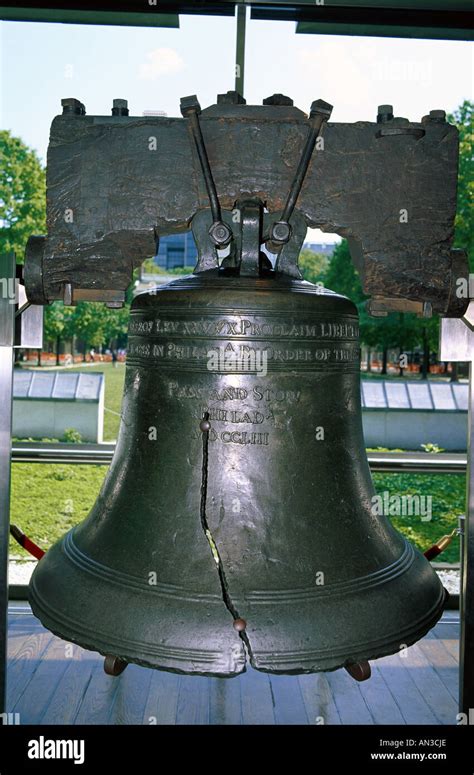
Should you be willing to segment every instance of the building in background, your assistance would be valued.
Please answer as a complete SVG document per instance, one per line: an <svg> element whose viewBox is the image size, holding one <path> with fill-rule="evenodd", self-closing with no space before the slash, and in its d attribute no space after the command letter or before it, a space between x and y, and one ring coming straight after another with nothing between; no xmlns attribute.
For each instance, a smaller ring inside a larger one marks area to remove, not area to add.
<svg viewBox="0 0 474 775"><path fill-rule="evenodd" d="M197 262L197 249L191 230L189 232L165 236L160 238L158 254L155 257L155 262L160 269L169 270L179 267L194 267Z"/></svg>
<svg viewBox="0 0 474 775"><path fill-rule="evenodd" d="M314 243L306 242L302 245L304 250L310 250L316 253L322 254L326 256L331 256L335 247L337 243Z"/></svg>
<svg viewBox="0 0 474 775"><path fill-rule="evenodd" d="M160 238L159 250L155 258L155 262L157 266L164 270L170 270L179 267L194 267L197 262L197 249L191 230L189 232L165 236ZM308 249L320 254L327 256L331 256L336 243L310 243L308 242L303 244L303 249Z"/></svg>

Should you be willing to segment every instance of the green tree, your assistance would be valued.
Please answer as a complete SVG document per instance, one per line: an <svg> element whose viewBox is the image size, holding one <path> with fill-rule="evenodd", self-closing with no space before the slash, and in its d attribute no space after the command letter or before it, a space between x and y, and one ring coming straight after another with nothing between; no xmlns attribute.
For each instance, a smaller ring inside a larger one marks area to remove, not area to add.
<svg viewBox="0 0 474 775"><path fill-rule="evenodd" d="M352 300L357 305L368 297L363 292L358 272L355 268L351 259L347 240L343 239L335 248L329 262L328 267L323 279L325 286L329 289L346 296Z"/></svg>
<svg viewBox="0 0 474 775"><path fill-rule="evenodd" d="M397 348L401 352L405 349L412 349L420 340L418 321L415 315L402 313L392 313L384 317L373 317L368 314L365 307L365 302L367 298L363 292L359 276L351 260L348 242L343 239L336 247L330 260L324 279L325 286L348 297L357 305L359 314L361 340L369 349L380 348L383 354L382 373L385 374L387 370L387 356L389 348Z"/></svg>
<svg viewBox="0 0 474 775"><path fill-rule="evenodd" d="M301 251L298 260L298 264L305 280L314 284L324 282L325 273L327 272L329 262L327 256L306 248Z"/></svg>
<svg viewBox="0 0 474 775"><path fill-rule="evenodd" d="M106 331L109 311L104 304L93 302L80 302L74 307L74 311L71 322L71 327L77 337L83 340L84 345L83 354L83 360L86 361L86 354L89 347L99 347L103 345L106 339Z"/></svg>
<svg viewBox="0 0 474 775"><path fill-rule="evenodd" d="M358 305L359 310L361 341L370 348L377 348L382 350L382 374L387 374L387 358L389 349L398 349L400 355L406 350L411 351L420 341L418 320L414 314L397 312L391 313L384 317L372 317L367 313L364 302ZM400 374L404 373L401 366Z"/></svg>
<svg viewBox="0 0 474 775"><path fill-rule="evenodd" d="M72 315L72 309L65 307L61 301L56 301L46 307L44 313L44 342L52 341L55 345L56 357L56 365L60 364L60 343L65 338L69 338L70 334L70 322Z"/></svg>
<svg viewBox="0 0 474 775"><path fill-rule="evenodd" d="M154 275L159 274L167 274L167 272L156 264L155 257L149 257L144 260L141 266L142 272L146 274L150 274ZM137 277L139 273L138 270Z"/></svg>
<svg viewBox="0 0 474 775"><path fill-rule="evenodd" d="M25 246L30 235L46 232L46 191L45 172L36 153L25 145L19 138L13 137L9 131L4 130L0 132L0 252L15 251L18 263L23 263Z"/></svg>
<svg viewBox="0 0 474 775"><path fill-rule="evenodd" d="M128 327L130 312L130 305L126 304L122 309L106 309L104 331L105 338L102 344L106 344L108 347L117 349L117 348L125 345L127 338Z"/></svg>
<svg viewBox="0 0 474 775"><path fill-rule="evenodd" d="M474 271L474 182L472 162L472 157L474 137L473 122L473 113L474 103L466 100L452 114L447 117L449 122L456 125L459 131L459 157L457 203L457 210L455 222L455 238L454 243L455 247L467 249L469 260L470 272Z"/></svg>
<svg viewBox="0 0 474 775"><path fill-rule="evenodd" d="M174 275L187 275L192 274L194 270L194 266L178 266L170 269L165 272L165 274Z"/></svg>

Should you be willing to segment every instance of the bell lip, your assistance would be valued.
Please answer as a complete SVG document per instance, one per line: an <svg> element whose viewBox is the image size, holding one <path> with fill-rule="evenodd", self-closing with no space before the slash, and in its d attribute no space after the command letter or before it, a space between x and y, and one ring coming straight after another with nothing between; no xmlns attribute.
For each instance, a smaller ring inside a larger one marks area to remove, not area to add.
<svg viewBox="0 0 474 775"><path fill-rule="evenodd" d="M101 631L97 614L102 614L110 600L110 595L114 595L120 610L124 610L124 604L128 603L130 613L134 611L139 591L121 586L107 588L108 580L104 578L101 588L105 595L96 594L97 574L86 573L78 567L71 566L63 550L65 535L44 556L35 568L28 587L28 597L33 613L49 631L62 639L104 656L113 655L129 663L177 673L220 677L237 675L245 670L247 659L244 643L233 627L231 615L224 606L221 596L216 594L215 600L208 601L201 618L204 623L206 610L210 616L210 626L216 641L208 648L205 637L201 640L198 633L191 644L184 646L174 637L180 627L166 609L166 601L160 599L157 606L152 606L155 620L163 621L165 634L161 641L149 636L140 641L136 637L136 631L132 620L126 633L109 619L108 626ZM61 580L68 567L77 573L68 576L68 588L83 588L82 609L74 610L74 595L62 599L56 595L57 584L51 581L51 573ZM184 599L181 615L192 623L193 605ZM88 602L94 596L96 601L95 619L87 614Z"/></svg>
<svg viewBox="0 0 474 775"><path fill-rule="evenodd" d="M234 671L226 671L198 669L192 671L183 669L163 663L152 662L142 658L115 652L113 649L101 647L96 643L95 644L87 643L87 638L76 637L69 635L66 637L49 618L49 617L42 612L40 613L36 611L30 597L30 604L33 612L47 630L57 637L66 642L72 643L87 651L95 652L105 658L112 655L130 664L135 664L138 666L167 672L179 675L208 677L229 678L234 678L246 672L250 663L247 658L240 662L241 667Z"/></svg>
<svg viewBox="0 0 474 775"><path fill-rule="evenodd" d="M235 678L251 669L271 675L304 675L322 672L332 672L344 668L348 665L362 661L371 662L400 652L400 642L387 645L382 649L368 653L364 651L353 656L344 658L328 659L316 665L310 667L288 668L279 669L267 666L262 658L246 651L246 656L239 669L232 671L226 671L198 669L190 671L166 664L160 661L159 663L133 656L114 652L113 655L127 662L127 663L180 675L227 678ZM65 636L61 631L43 611L39 612L30 596L30 603L34 614L49 631L61 639L75 644L86 650L101 654L104 658L110 655L112 651L97 644L88 643L86 638ZM411 635L405 638L404 646L409 647L421 639L436 625L443 613L449 594L447 590L443 588L443 596L441 604L423 627L414 629Z"/></svg>
<svg viewBox="0 0 474 775"><path fill-rule="evenodd" d="M260 654L251 654L249 660L251 667L261 672L272 674L289 675L311 674L321 672L331 672L344 668L349 664L365 661L370 662L401 652L400 636L396 640L388 641L381 638L380 643L384 645L376 646L376 641L373 641L373 646L368 645L367 649L356 651L348 657L343 658L339 656L322 658L317 664L302 668L274 668L268 665ZM450 593L441 585L440 598L421 624L419 620L403 639L403 648L409 647L419 641L434 627L441 617L445 609Z"/></svg>
<svg viewBox="0 0 474 775"><path fill-rule="evenodd" d="M66 642L74 643L85 650L97 653L104 657L112 655L130 664L135 664L139 666L168 672L181 675L193 675L205 677L234 678L246 671L249 664L248 659L244 658L239 664L239 668L234 671L213 669L208 670L204 669L189 670L170 665L163 661L156 662L121 652L101 645L97 642L93 644L88 642L87 637L83 638L69 634L66 636L61 630L43 611L39 612L34 605L32 599L29 598L33 613L40 621L47 630L57 637Z"/></svg>
<svg viewBox="0 0 474 775"><path fill-rule="evenodd" d="M29 586L29 599L33 612L48 630L62 639L107 656L111 654L131 663L150 668L186 675L197 675L213 677L236 677L250 667L261 672L273 674L294 675L333 671L344 667L350 662L371 661L400 652L401 642L405 648L421 639L436 623L442 615L449 595L439 581L439 596L427 613L413 624L405 629L394 632L363 644L357 644L352 651L350 645L344 646L340 654L332 648L326 657L319 648L310 656L301 654L292 660L286 653L275 650L270 653L280 666L272 665L269 653L256 649L251 624L246 631L248 642L240 639L241 651L233 663L234 670L229 665L228 655L224 651L202 652L201 659L189 649L190 656L184 659L184 668L180 667L173 648L164 648L162 655L156 654L147 659L143 652L136 653L124 643L120 643L116 636L93 634L91 628L70 620L61 626L54 614L54 610L37 591L34 574ZM206 661L214 663L207 667ZM218 665L222 658L222 668Z"/></svg>

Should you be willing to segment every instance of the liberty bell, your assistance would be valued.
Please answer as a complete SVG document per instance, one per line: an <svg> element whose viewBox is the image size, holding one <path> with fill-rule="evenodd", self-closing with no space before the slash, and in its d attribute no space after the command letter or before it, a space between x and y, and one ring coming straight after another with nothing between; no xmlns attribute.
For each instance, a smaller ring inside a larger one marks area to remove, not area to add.
<svg viewBox="0 0 474 775"><path fill-rule="evenodd" d="M374 491L364 446L360 399L358 317L354 304L346 298L302 280L296 261L308 227L295 205L314 144L331 108L320 102L286 206L276 218L258 196L241 196L232 211L220 209L206 155L200 154L211 207L199 210L191 222L200 257L194 274L138 295L132 303L121 423L115 455L97 500L86 520L68 532L39 562L29 586L33 613L58 636L118 660L171 671L218 676L236 676L249 665L261 671L292 674L337 669L393 653L421 638L442 615L446 593L427 560L373 506ZM196 111L185 104L182 112L189 120L197 149L202 141Z"/></svg>

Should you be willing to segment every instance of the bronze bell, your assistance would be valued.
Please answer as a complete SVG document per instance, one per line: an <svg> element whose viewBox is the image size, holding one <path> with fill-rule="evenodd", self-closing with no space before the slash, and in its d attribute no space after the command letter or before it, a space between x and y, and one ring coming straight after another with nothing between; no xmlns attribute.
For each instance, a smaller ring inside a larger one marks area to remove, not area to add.
<svg viewBox="0 0 474 775"><path fill-rule="evenodd" d="M426 559L372 507L374 491L365 452L361 418L357 308L348 299L279 271L233 272L230 259L226 269L211 268L136 297L132 306L121 426L114 458L97 500L86 520L66 534L40 561L29 586L32 609L46 627L67 640L128 662L180 672L225 676L240 674L248 663L259 670L288 673L328 670L393 653L423 636L440 618L446 597L442 585Z"/></svg>

